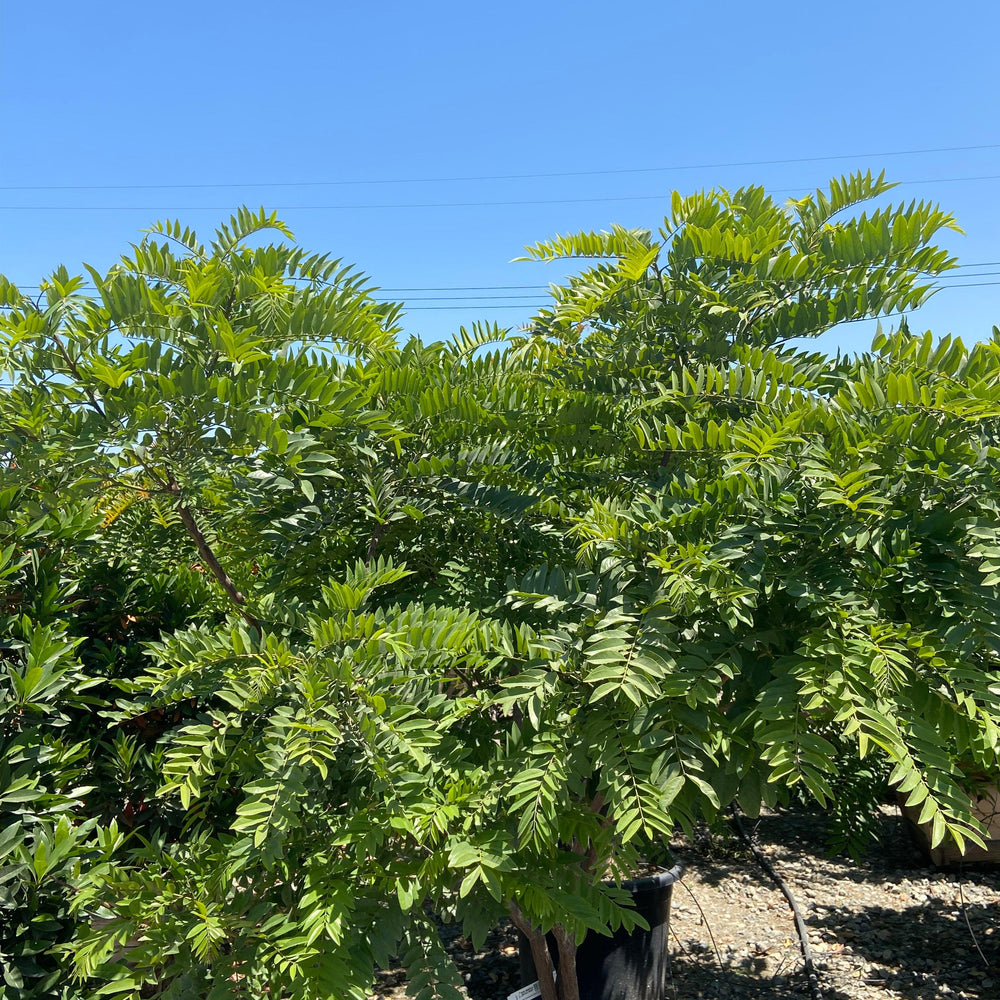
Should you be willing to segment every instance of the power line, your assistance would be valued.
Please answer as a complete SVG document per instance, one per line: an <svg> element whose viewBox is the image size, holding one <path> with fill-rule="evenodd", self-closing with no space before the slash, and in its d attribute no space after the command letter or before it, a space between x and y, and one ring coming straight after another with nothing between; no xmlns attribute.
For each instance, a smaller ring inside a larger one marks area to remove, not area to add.
<svg viewBox="0 0 1000 1000"><path fill-rule="evenodd" d="M468 311L474 309L478 311L487 310L501 310L514 309L529 310L539 308L529 303L523 303L515 305L480 305L476 303L471 303L463 305L429 306L423 306L407 307L404 302L404 312L421 311L439 311L462 310Z"/></svg>
<svg viewBox="0 0 1000 1000"><path fill-rule="evenodd" d="M547 291L550 285L488 285L486 286L451 286L398 288L377 286L372 290L376 293L429 292L442 291L468 291L472 292L487 291L518 290ZM41 290L42 285L16 282L11 282L19 289ZM96 286L90 283L79 286L81 290L95 290ZM464 299L469 296L459 296Z"/></svg>
<svg viewBox="0 0 1000 1000"><path fill-rule="evenodd" d="M934 153L999 149L1000 144L943 147L761 160L677 165L650 167L492 175L479 175L382 179L357 179L314 181L166 184L88 185L22 185L0 186L3 191L85 190L156 190L167 189L182 190L205 189L330 187L339 186L444 183L620 175L755 166L797 164L840 160L923 155Z"/></svg>
<svg viewBox="0 0 1000 1000"><path fill-rule="evenodd" d="M377 285L373 291L380 292L487 292L510 291L547 291L550 285L413 285L406 287L399 285ZM1000 260L975 260L965 264L957 264L944 273L946 278L951 271L959 271L969 267L1000 267ZM20 288L41 288L41 285L30 285L26 283L14 281L13 284ZM84 288L96 288L89 282L79 287ZM961 277L984 277L984 275L971 275Z"/></svg>
<svg viewBox="0 0 1000 1000"><path fill-rule="evenodd" d="M338 204L270 206L273 211L391 210L478 208L649 201L665 201L669 199L669 193L651 194L652 195L572 198L457 202ZM86 211L119 212L137 211L150 212L233 212L235 205L157 206L31 205L0 205L0 211ZM1000 174L906 180L895 183L899 186L1000 180ZM803 188L771 189L770 194L800 193Z"/></svg>
<svg viewBox="0 0 1000 1000"><path fill-rule="evenodd" d="M1000 285L1000 282L993 281L995 282L979 282L941 285L940 288L945 289L959 288L982 287L995 286Z"/></svg>
<svg viewBox="0 0 1000 1000"><path fill-rule="evenodd" d="M472 293L502 291L548 291L551 286L547 284L525 284L521 285L444 286L377 286L372 290L377 294L448 292L460 292L467 291ZM1000 275L1000 272L984 272L976 274L952 274L956 271L972 268L1000 267L1000 261L960 263L941 276L946 281L950 278L974 278ZM41 290L41 285L16 282L11 283L21 290ZM457 299L480 298L498 298L495 296L474 294L467 296L453 296ZM80 290L95 290L96 286L90 282L80 286ZM529 296L509 296L513 298L524 298ZM442 295L433 298L444 298Z"/></svg>
<svg viewBox="0 0 1000 1000"><path fill-rule="evenodd" d="M544 291L548 289L549 285L490 285L486 286L449 286L427 287L377 287L375 291L388 293L405 292L457 291L486 291L509 290L540 290Z"/></svg>
<svg viewBox="0 0 1000 1000"><path fill-rule="evenodd" d="M442 209L484 207L502 207L634 201L666 201L670 194L662 193L655 195L526 200L470 202L354 204L298 205L270 206L272 211L365 210ZM233 212L235 205L187 206L134 206L12 205L0 205L1 211L91 211L114 212L132 211L155 212L194 212L198 211Z"/></svg>
<svg viewBox="0 0 1000 1000"><path fill-rule="evenodd" d="M542 307L536 299L525 296L521 302L500 304L492 301L487 302L480 299L472 298L460 305L428 305L410 306L407 302L399 303L405 313L417 311L455 311L459 310L481 312L516 309L531 311ZM938 290L944 290L1000 286L1000 280L991 282L975 282L955 284L943 284L938 286ZM869 319L874 320L881 317L865 317L861 319L842 322L861 322ZM443 301L440 299L411 299L410 301ZM383 300L378 304L390 304L390 300Z"/></svg>
<svg viewBox="0 0 1000 1000"><path fill-rule="evenodd" d="M451 300L459 301L473 299L489 300L494 299L502 300L507 299L535 299L537 295L518 294L514 295L491 295L471 294L469 295L449 295L415 296L409 301L428 301ZM459 291L464 289L458 288L439 288L392 289L376 288L375 295L406 291L422 292L427 291ZM40 292L43 286L13 283L21 291ZM549 285L535 285L533 286L510 286L519 287L530 290L536 293L548 291ZM91 283L79 286L78 291L95 291L97 287ZM489 286L485 286L480 290L485 291L494 290ZM499 290L509 286L494 286ZM376 301L390 301L385 299L376 299Z"/></svg>
<svg viewBox="0 0 1000 1000"><path fill-rule="evenodd" d="M430 306L419 306L409 307L403 302L404 312L421 311L475 310L479 311L488 310L521 309L533 308L530 303L514 305L504 305L480 304L476 302L471 302L464 305ZM960 284L940 285L938 289L943 290L967 288L1000 286L1000 281ZM864 317L857 320L850 320L842 322L860 322L887 318L891 318L890 314L883 316Z"/></svg>
<svg viewBox="0 0 1000 1000"><path fill-rule="evenodd" d="M450 296L413 296L406 301L466 301L511 300L535 300L538 295L454 295ZM539 289L539 291L544 291L544 289Z"/></svg>
<svg viewBox="0 0 1000 1000"><path fill-rule="evenodd" d="M377 287L375 291L386 292L417 292L440 291L467 291L520 290L524 289L535 290L547 290L549 285L495 285L473 286L441 286L397 287L393 286ZM1000 260L994 261L959 263L944 273L946 277L951 271L971 268L1000 266Z"/></svg>

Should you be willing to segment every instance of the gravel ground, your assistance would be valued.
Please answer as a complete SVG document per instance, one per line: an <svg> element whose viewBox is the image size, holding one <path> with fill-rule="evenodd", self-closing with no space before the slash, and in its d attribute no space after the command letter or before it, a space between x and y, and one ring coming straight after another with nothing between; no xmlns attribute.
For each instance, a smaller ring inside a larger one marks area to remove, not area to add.
<svg viewBox="0 0 1000 1000"><path fill-rule="evenodd" d="M808 927L811 946L825 1000L922 1000L931 998L1000 1000L1000 868L938 869L928 866L912 845L900 819L887 811L881 843L862 864L824 854L823 818L799 812L765 816L754 827L756 840L795 896ZM671 923L672 960L666 1000L741 1000L810 998L792 915L780 891L736 838L677 845L676 854L688 867L682 883L674 888ZM478 953L465 938L446 927L442 933L464 976L469 1000L503 1000L520 985L516 940L510 927L499 927ZM389 970L380 980L377 996L399 1000L404 992L400 973Z"/></svg>

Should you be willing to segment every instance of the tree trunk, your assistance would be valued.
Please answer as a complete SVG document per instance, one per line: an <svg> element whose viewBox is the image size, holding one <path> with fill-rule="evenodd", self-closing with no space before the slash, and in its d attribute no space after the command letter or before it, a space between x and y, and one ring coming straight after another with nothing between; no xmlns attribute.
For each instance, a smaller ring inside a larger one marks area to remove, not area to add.
<svg viewBox="0 0 1000 1000"><path fill-rule="evenodd" d="M537 976L542 1000L562 1000L556 988L556 971L548 946L545 935L527 921L516 904L510 903L509 910L512 921L515 925L528 939Z"/></svg>
<svg viewBox="0 0 1000 1000"><path fill-rule="evenodd" d="M558 1000L579 1000L580 996L576 965L577 944L574 937L568 933L561 924L556 924L552 929L557 942L559 957L559 973L557 981Z"/></svg>

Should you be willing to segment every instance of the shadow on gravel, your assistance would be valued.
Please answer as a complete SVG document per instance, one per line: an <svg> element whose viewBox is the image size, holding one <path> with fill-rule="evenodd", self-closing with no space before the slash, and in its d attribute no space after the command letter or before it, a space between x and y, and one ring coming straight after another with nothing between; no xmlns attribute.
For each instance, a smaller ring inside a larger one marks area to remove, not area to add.
<svg viewBox="0 0 1000 1000"><path fill-rule="evenodd" d="M990 1000L1000 996L1000 936L997 932L997 915L994 908L967 906L968 925L960 908L934 899L900 910L870 906L853 912L838 908L813 912L807 921L812 929L821 928L829 940L851 950L872 966L869 981L873 984L883 983L909 996L939 996L941 986Z"/></svg>
<svg viewBox="0 0 1000 1000"><path fill-rule="evenodd" d="M675 953L672 957L664 1000L692 1000L700 996L707 1000L801 1000L811 996L805 974L770 977L756 975L732 966L721 970L713 957L679 956ZM521 986L517 956L494 955L482 955L478 961L469 956L465 962L459 962L470 1000L494 1000L507 995ZM823 993L825 1000L852 1000L849 996L826 986Z"/></svg>
<svg viewBox="0 0 1000 1000"><path fill-rule="evenodd" d="M521 987L520 970L516 932L509 923L505 922L491 930L482 949L477 952L470 941L461 934L458 928L451 926L441 928L441 933L457 965L470 1000L497 1000L505 997Z"/></svg>
<svg viewBox="0 0 1000 1000"><path fill-rule="evenodd" d="M846 863L846 855L829 855L824 852L824 845L827 841L827 818L822 812L809 810L787 810L763 816L753 821L744 821L749 831L754 832L761 846L769 852L776 850L780 853L799 850L813 857ZM878 823L879 835L859 863L860 867L873 867L882 870L908 870L926 867L926 862L913 842L905 824L897 812L882 815Z"/></svg>
<svg viewBox="0 0 1000 1000"><path fill-rule="evenodd" d="M679 850L675 852L677 858L684 866L686 872L697 872L698 881L706 885L717 887L734 879L750 880L768 887L774 887L773 883L748 854L746 859L740 858L714 859L703 856L688 850ZM684 889L682 881L674 891L674 900L683 902Z"/></svg>
<svg viewBox="0 0 1000 1000"><path fill-rule="evenodd" d="M781 874L789 864L807 863L811 871L822 870L824 877L855 881L870 881L877 872L917 872L927 866L904 831L901 819L886 815L881 825L881 836L865 858L856 863L841 855L829 855L824 852L827 818L820 812L789 811L766 815L754 820L744 820L747 829ZM689 867L697 867L700 879L711 885L718 885L730 878L746 876L764 884L774 885L749 851L736 836L703 834L693 841L674 848L674 853Z"/></svg>
<svg viewBox="0 0 1000 1000"><path fill-rule="evenodd" d="M707 958L703 961L691 956L674 956L671 962L671 974L665 994L666 1000L688 1000L700 996L707 1000L803 1000L812 995L804 973L772 977L756 975L731 966L722 970L714 959ZM848 995L828 986L823 985L824 1000L852 1000Z"/></svg>

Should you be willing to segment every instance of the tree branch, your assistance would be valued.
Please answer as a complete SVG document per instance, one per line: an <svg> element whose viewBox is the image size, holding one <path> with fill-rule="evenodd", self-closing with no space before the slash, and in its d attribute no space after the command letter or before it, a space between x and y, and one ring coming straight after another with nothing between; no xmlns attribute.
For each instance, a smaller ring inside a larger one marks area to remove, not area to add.
<svg viewBox="0 0 1000 1000"><path fill-rule="evenodd" d="M378 546L385 532L387 526L385 522L379 521L374 530L367 550L365 562L365 567L369 568L376 554Z"/></svg>
<svg viewBox="0 0 1000 1000"><path fill-rule="evenodd" d="M81 374L79 367L69 354L58 334L52 332L51 336L58 348L60 354L86 395L91 406L98 415L102 417L106 416L104 408L92 390L85 382Z"/></svg>
<svg viewBox="0 0 1000 1000"><path fill-rule="evenodd" d="M246 599L223 568L196 521L191 510L181 502L179 485L171 479L166 489L176 497L175 507L189 535L192 539L203 561L246 622L253 628L259 628L259 622L245 609Z"/></svg>
<svg viewBox="0 0 1000 1000"><path fill-rule="evenodd" d="M593 872L598 860L597 849L593 841L588 840L586 846L574 837L570 848L582 858L581 865L584 872ZM600 814L607 804L604 794L598 791L588 806L589 811L596 814ZM606 829L610 822L610 817L603 817L601 825Z"/></svg>

